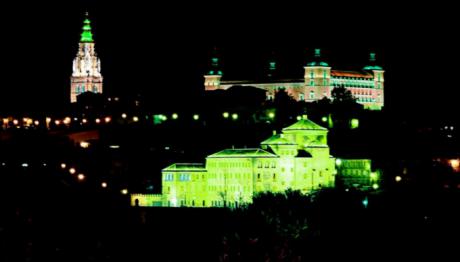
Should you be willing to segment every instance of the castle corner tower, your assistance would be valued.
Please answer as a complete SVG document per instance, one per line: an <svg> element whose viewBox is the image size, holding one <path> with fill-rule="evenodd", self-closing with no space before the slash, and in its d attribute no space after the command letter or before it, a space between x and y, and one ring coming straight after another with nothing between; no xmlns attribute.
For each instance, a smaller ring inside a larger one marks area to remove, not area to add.
<svg viewBox="0 0 460 262"><path fill-rule="evenodd" d="M84 21L83 30L79 44L79 48L76 56L73 62L73 70L71 78L71 84L70 97L71 103L77 102L77 96L85 92L102 93L102 85L103 79L101 73L101 66L100 61L95 51L95 45L91 29L91 21L89 20L88 13L87 13Z"/></svg>

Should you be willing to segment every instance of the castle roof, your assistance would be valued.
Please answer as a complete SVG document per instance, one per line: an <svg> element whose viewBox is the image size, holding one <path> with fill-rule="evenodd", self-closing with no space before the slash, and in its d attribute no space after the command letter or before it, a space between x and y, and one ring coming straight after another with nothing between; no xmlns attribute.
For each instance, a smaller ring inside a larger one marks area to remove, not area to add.
<svg viewBox="0 0 460 262"><path fill-rule="evenodd" d="M354 71L335 70L331 70L331 76L335 77L339 77L358 78L374 78L373 74L369 73L370 72Z"/></svg>
<svg viewBox="0 0 460 262"><path fill-rule="evenodd" d="M327 128L325 128L305 118L300 120L299 121L292 125L283 129L283 133L285 131L306 130L312 130L327 131Z"/></svg>
<svg viewBox="0 0 460 262"><path fill-rule="evenodd" d="M162 170L172 172L179 171L183 172L185 171L204 172L206 171L205 166L204 164L200 163L175 163Z"/></svg>
<svg viewBox="0 0 460 262"><path fill-rule="evenodd" d="M297 145L297 144L292 142L288 140L283 137L281 136L283 135L277 134L279 135L274 135L268 139L262 142L261 144L276 144L293 145Z"/></svg>
<svg viewBox="0 0 460 262"><path fill-rule="evenodd" d="M255 158L276 158L277 156L264 150L258 148L255 148L251 149L226 149L211 155L207 157L210 158L246 158L250 157Z"/></svg>

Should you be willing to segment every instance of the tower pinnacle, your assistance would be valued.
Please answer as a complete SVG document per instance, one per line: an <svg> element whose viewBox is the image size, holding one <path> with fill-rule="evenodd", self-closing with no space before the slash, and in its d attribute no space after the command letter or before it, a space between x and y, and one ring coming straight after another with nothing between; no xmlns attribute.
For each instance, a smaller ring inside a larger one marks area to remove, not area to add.
<svg viewBox="0 0 460 262"><path fill-rule="evenodd" d="M87 11L85 14L85 18L83 28L83 33L82 31L80 42L85 43L91 43L95 40L93 40L93 36L91 30L91 22L89 19L89 15Z"/></svg>

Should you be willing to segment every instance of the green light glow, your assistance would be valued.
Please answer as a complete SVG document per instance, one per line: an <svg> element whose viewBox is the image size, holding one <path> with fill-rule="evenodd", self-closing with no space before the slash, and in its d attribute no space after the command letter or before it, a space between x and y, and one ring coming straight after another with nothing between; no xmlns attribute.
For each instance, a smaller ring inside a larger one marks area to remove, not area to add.
<svg viewBox="0 0 460 262"><path fill-rule="evenodd" d="M238 114L234 113L233 115L232 113L232 118L233 120L237 120L239 118Z"/></svg>
<svg viewBox="0 0 460 262"><path fill-rule="evenodd" d="M302 119L302 117L301 116L297 116L296 118L298 121Z"/></svg>
<svg viewBox="0 0 460 262"><path fill-rule="evenodd" d="M325 116L323 117L322 117L321 121L323 122L327 122L328 120L329 119Z"/></svg>
<svg viewBox="0 0 460 262"><path fill-rule="evenodd" d="M269 118L274 119L275 117L275 113L274 112L270 112L268 115Z"/></svg>
<svg viewBox="0 0 460 262"><path fill-rule="evenodd" d="M359 119L351 119L350 124L351 129L355 129L359 127Z"/></svg>
<svg viewBox="0 0 460 262"><path fill-rule="evenodd" d="M193 116L194 121L195 120L199 120L199 116L200 115L196 114L194 115Z"/></svg>
<svg viewBox="0 0 460 262"><path fill-rule="evenodd" d="M367 195L364 200L363 199L362 203L365 209L366 208L367 208L369 203Z"/></svg>
<svg viewBox="0 0 460 262"><path fill-rule="evenodd" d="M379 188L379 185L376 183L372 185L373 189L376 190Z"/></svg>
<svg viewBox="0 0 460 262"><path fill-rule="evenodd" d="M261 148L226 149L207 156L205 164L179 163L173 164L162 170L162 194L131 194L131 205L138 202L140 206L191 207L228 207L233 208L243 206L250 203L255 195L262 192L283 192L288 189L298 190L304 194L323 188L333 187L335 183L335 159L330 155L326 137L328 131L305 118L294 124L283 129L281 134L275 135L261 143ZM232 118L238 114L233 113Z"/></svg>
<svg viewBox="0 0 460 262"><path fill-rule="evenodd" d="M179 117L177 113L173 113L172 115L172 119L176 120L177 118L178 120L178 116Z"/></svg>
<svg viewBox="0 0 460 262"><path fill-rule="evenodd" d="M224 112L223 115L224 118L229 118L229 113L228 112Z"/></svg>
<svg viewBox="0 0 460 262"><path fill-rule="evenodd" d="M94 42L93 37L91 30L90 20L87 17L84 21L83 32L82 31L80 42L85 43L90 43Z"/></svg>
<svg viewBox="0 0 460 262"><path fill-rule="evenodd" d="M343 163L342 162L341 159L337 158L336 161L336 165L339 166Z"/></svg>

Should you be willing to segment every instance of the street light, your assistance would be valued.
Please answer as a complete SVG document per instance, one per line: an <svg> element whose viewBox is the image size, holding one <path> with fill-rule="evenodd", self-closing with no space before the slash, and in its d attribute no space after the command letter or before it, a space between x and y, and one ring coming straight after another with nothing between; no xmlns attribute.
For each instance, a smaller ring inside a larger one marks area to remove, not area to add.
<svg viewBox="0 0 460 262"><path fill-rule="evenodd" d="M85 179L85 175L83 174L79 174L77 177L79 181L83 181Z"/></svg>
<svg viewBox="0 0 460 262"><path fill-rule="evenodd" d="M223 117L227 119L229 117L229 113L228 112L224 112L223 115Z"/></svg>
<svg viewBox="0 0 460 262"><path fill-rule="evenodd" d="M69 171L69 173L73 175L74 174L76 173L76 169L74 168L70 168Z"/></svg>

